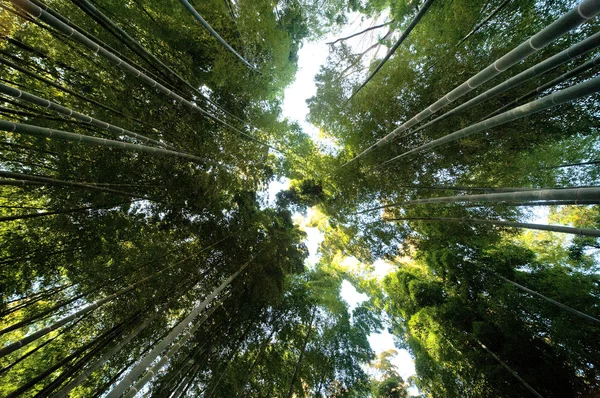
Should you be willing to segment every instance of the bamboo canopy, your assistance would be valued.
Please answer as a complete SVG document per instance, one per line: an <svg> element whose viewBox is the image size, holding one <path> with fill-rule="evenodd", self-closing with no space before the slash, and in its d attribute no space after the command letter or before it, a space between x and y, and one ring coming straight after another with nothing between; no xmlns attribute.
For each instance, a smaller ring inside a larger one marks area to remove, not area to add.
<svg viewBox="0 0 600 398"><path fill-rule="evenodd" d="M418 147L403 153L383 163L386 164L402 158L416 153L433 149L440 146L460 139L501 125L554 107L595 93L600 91L600 77L597 77L556 92L503 113L457 131Z"/></svg>
<svg viewBox="0 0 600 398"><path fill-rule="evenodd" d="M397 136L449 104L511 67L553 42L568 32L600 13L600 3L594 0L584 0L577 6L494 62L432 104L352 159L345 163L342 167L346 166L376 149L378 147L385 144Z"/></svg>

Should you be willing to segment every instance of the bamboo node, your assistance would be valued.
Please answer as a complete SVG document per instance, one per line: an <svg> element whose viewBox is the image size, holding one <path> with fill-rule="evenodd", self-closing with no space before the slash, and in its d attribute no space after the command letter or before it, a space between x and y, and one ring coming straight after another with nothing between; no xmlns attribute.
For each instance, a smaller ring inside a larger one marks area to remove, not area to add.
<svg viewBox="0 0 600 398"><path fill-rule="evenodd" d="M592 18L594 14L587 16L582 12L581 7L582 6L584 2L583 2L579 4L577 8L578 13L582 18L587 19L585 20Z"/></svg>
<svg viewBox="0 0 600 398"><path fill-rule="evenodd" d="M527 40L527 44L529 44L529 48L530 47L535 51L539 50L539 49L543 47L539 47L539 48L533 45L533 40L532 42L533 36L528 39L530 40Z"/></svg>

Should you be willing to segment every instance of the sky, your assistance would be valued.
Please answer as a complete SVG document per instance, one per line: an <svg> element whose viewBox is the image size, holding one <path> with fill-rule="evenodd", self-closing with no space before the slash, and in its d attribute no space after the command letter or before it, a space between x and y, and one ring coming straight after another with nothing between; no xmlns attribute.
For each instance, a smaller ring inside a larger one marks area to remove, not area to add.
<svg viewBox="0 0 600 398"><path fill-rule="evenodd" d="M343 30L316 43L311 42L305 43L299 52L298 70L295 81L286 89L282 110L283 116L291 120L297 121L312 139L322 144L329 144L320 133L318 128L306 121L309 109L305 101L316 94L316 87L314 83L314 78L320 67L325 62L329 52L329 47L326 42L360 31L373 24L381 23L381 20L363 22L356 16L349 16L350 23ZM376 354L391 349L395 349L399 352L392 361L397 367L400 374L405 380L415 373L414 362L408 351L396 349L394 345L393 336L385 330L380 333L371 335L368 340ZM295 217L301 229L308 233L305 242L309 251L309 256L307 260L307 267L313 267L319 260L318 248L325 236L316 228L307 227L306 223L310 218L312 213L310 209L305 217ZM343 281L341 294L342 298L348 303L350 312L363 301L367 299L366 295L358 293L354 287L347 281ZM353 39L349 43L356 51L360 51L377 39L378 34L385 34L385 31L376 31L371 34ZM276 193L289 187L289 182L286 178L272 182L268 189L269 202L274 201ZM379 260L373 264L375 268L374 275L381 278L393 270L393 266L385 261ZM414 388L411 393L417 393ZM357 260L349 258L351 262Z"/></svg>

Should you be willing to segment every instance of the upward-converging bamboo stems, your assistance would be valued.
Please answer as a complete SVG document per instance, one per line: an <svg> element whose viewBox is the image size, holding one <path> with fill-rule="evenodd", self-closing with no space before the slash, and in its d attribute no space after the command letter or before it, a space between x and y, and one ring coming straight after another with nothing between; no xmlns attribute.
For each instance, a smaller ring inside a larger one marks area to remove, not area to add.
<svg viewBox="0 0 600 398"><path fill-rule="evenodd" d="M176 151L176 148L159 141L150 138L130 131L103 121L75 111L48 100L9 86L0 83L0 92L4 94L30 102L35 104L75 118L86 123L99 127L118 134L123 134L143 141L146 143L150 142L161 147L168 148Z"/></svg>
<svg viewBox="0 0 600 398"><path fill-rule="evenodd" d="M495 111L484 117L484 119L500 113L505 110L539 94L569 79L578 75L599 65L600 65L600 56L599 56L575 68L540 86L526 94L512 101Z"/></svg>
<svg viewBox="0 0 600 398"><path fill-rule="evenodd" d="M23 347L53 331L61 327L71 321L98 308L103 305L124 294L162 273L170 269L195 256L196 255L192 255L158 271L136 282L131 285L112 294L67 316L62 318L49 326L28 335L23 338L0 349L0 358L1 358Z"/></svg>
<svg viewBox="0 0 600 398"><path fill-rule="evenodd" d="M583 0L581 3L554 22L512 50L432 104L352 159L343 165L345 166L350 164L388 142L392 139L474 89L548 45L569 31L580 25L600 12L600 3L596 0Z"/></svg>
<svg viewBox="0 0 600 398"><path fill-rule="evenodd" d="M137 144L127 143L122 141L110 140L102 138L88 136L42 127L0 120L0 130L50 138L55 138L75 142L93 145L126 149L155 154L172 155L220 167L224 167L216 162L189 154L170 150L162 148L151 147Z"/></svg>
<svg viewBox="0 0 600 398"><path fill-rule="evenodd" d="M544 74L573 59L583 55L599 47L600 45L600 32L595 34L541 62L514 76L453 109L414 130L402 135L401 138L414 134L438 122L481 103L495 96L518 86L534 77ZM499 110L485 117L485 119L509 107L504 107Z"/></svg>
<svg viewBox="0 0 600 398"><path fill-rule="evenodd" d="M600 76L556 92L503 113L457 131L418 147L403 153L383 163L383 165L416 153L433 149L440 146L460 139L501 125L554 107L595 93L600 91Z"/></svg>
<svg viewBox="0 0 600 398"><path fill-rule="evenodd" d="M201 303L182 321L158 344L122 379L120 383L111 390L106 398L117 398L127 391L132 385L145 371L164 349L172 343L178 336L182 334L189 325L228 285L256 258L256 255L245 263L233 274L228 278L218 287Z"/></svg>
<svg viewBox="0 0 600 398"><path fill-rule="evenodd" d="M281 150L259 140L226 122L190 101L182 97L123 60L93 41L84 36L80 32L64 23L45 10L35 5L30 0L11 0L16 6L24 10L35 17L40 19L56 29L82 44L95 53L93 54L99 54L118 66L161 92L167 96L195 111L197 111L221 124L240 135L254 142L278 152L282 153Z"/></svg>
<svg viewBox="0 0 600 398"><path fill-rule="evenodd" d="M500 226L521 228L573 234L585 236L600 237L600 230L585 228L580 228L554 225L550 225L530 223L514 222L498 220L475 219L471 218L460 218L438 217L403 217L387 219L389 221L412 221L435 222L452 222L476 224L495 225Z"/></svg>

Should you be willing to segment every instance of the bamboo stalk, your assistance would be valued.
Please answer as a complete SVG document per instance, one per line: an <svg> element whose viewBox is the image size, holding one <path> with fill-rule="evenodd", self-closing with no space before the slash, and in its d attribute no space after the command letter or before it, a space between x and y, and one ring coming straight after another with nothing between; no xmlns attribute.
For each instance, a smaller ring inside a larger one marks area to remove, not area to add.
<svg viewBox="0 0 600 398"><path fill-rule="evenodd" d="M187 0L179 0L184 6L204 28L222 45L231 53L237 57L241 61L249 68L253 70L258 70L247 61L228 44L208 23L193 7Z"/></svg>
<svg viewBox="0 0 600 398"><path fill-rule="evenodd" d="M436 222L452 222L478 224L502 226L514 228L523 228L527 229L548 231L572 234L585 236L600 237L600 230L585 228L580 228L563 226L528 223L506 221L465 218L430 217L404 217L400 218L392 218L387 221L413 221Z"/></svg>
<svg viewBox="0 0 600 398"><path fill-rule="evenodd" d="M540 86L526 94L516 99L484 117L484 119L495 115L509 108L537 95L552 87L599 65L600 65L600 56L599 56L583 64Z"/></svg>
<svg viewBox="0 0 600 398"><path fill-rule="evenodd" d="M186 334L176 343L168 351L158 362L145 372L145 373L124 396L124 398L133 398L157 373L179 350L183 346L191 339L193 335L199 328L214 312L218 308L222 305L221 301L210 308Z"/></svg>
<svg viewBox="0 0 600 398"><path fill-rule="evenodd" d="M38 182L45 185L69 186L74 187L83 188L118 194L137 198L141 198L154 201L158 201L149 197L128 192L82 183L60 180L53 178L46 177L13 172L4 171L0 170L0 177L10 178L34 183ZM0 184L5 180L0 180ZM21 181L17 181L19 186Z"/></svg>
<svg viewBox="0 0 600 398"><path fill-rule="evenodd" d="M600 319L594 317L577 310L559 302L537 292L519 284L500 275L495 273L492 274L497 277L508 283L509 283L522 290L530 294L537 296L550 303L587 320L600 324Z"/></svg>
<svg viewBox="0 0 600 398"><path fill-rule="evenodd" d="M80 33L75 29L67 25L43 9L35 5L29 0L11 0L13 4L45 22L51 26L87 47L95 53L102 56L146 83L159 90L160 92L195 111L197 111L221 124L240 135L254 142L280 153L284 152L251 136L208 112L197 105L197 104L185 99L131 65Z"/></svg>
<svg viewBox="0 0 600 398"><path fill-rule="evenodd" d="M551 94L498 115L474 124L462 129L403 153L383 163L382 166L391 162L416 153L433 149L440 146L463 138L507 123L554 107L595 93L600 91L600 77L594 78Z"/></svg>
<svg viewBox="0 0 600 398"><path fill-rule="evenodd" d="M224 167L217 162L186 153L160 148L151 147L142 145L107 139L83 135L31 125L0 120L0 130L5 131L14 132L40 137L54 138L91 145L97 145L107 147L112 147L156 154L171 155L204 163L219 167Z"/></svg>
<svg viewBox="0 0 600 398"><path fill-rule="evenodd" d="M167 270L172 268L195 256L193 255L183 259L148 276L136 282L131 285L112 294L67 316L62 318L51 325L28 335L19 340L0 349L0 358L1 358L25 346L38 339L78 317L88 313L94 310L120 296L132 290L138 286L144 283Z"/></svg>
<svg viewBox="0 0 600 398"><path fill-rule="evenodd" d="M540 394L531 386L523 379L511 368L505 363L495 354L486 346L478 340L476 339L479 345L486 351L503 367L515 378L529 391L533 394L538 398L542 398L544 397Z"/></svg>
<svg viewBox="0 0 600 398"><path fill-rule="evenodd" d="M105 398L117 398L126 393L138 377L142 375L149 366L172 341L178 336L183 333L189 333L184 331L193 320L213 301L215 297L231 283L256 257L258 253L245 263L233 274L220 285L183 320L176 326L172 330L162 341L153 348L151 352L146 355L109 393Z"/></svg>
<svg viewBox="0 0 600 398"><path fill-rule="evenodd" d="M176 150L176 148L159 141L150 138L108 123L103 121L78 112L48 100L9 86L0 83L0 92L15 98L19 98L31 103L42 106L60 113L67 115L84 122L107 130L119 134L123 134L142 140L146 143L150 142L161 147L167 148L172 150Z"/></svg>
<svg viewBox="0 0 600 398"><path fill-rule="evenodd" d="M531 79L536 76L544 74L573 59L583 55L599 47L600 45L600 32L591 36L556 54L501 83L429 122L410 132L399 137L402 138L416 133L461 111L468 109L485 101L495 96L518 86ZM504 107L483 118L485 119L505 109Z"/></svg>
<svg viewBox="0 0 600 398"><path fill-rule="evenodd" d="M469 92L548 45L570 31L593 17L600 12L600 2L593 0L583 0L577 6L549 25L491 64L432 104L352 159L345 163L342 167L350 164L388 142L395 137Z"/></svg>
<svg viewBox="0 0 600 398"><path fill-rule="evenodd" d="M441 197L403 201L368 209L357 213L360 214L376 210L407 205L423 204L456 203L467 202L465 203L480 202L488 203L505 202L522 202L543 200L550 201L555 200L560 201L565 200L570 201L591 200L596 201L600 199L600 187L585 187L581 188L545 189L539 189L528 191L501 193L495 193L468 195Z"/></svg>
<svg viewBox="0 0 600 398"><path fill-rule="evenodd" d="M138 119L132 117L126 114L111 107L105 105L95 100L85 96L77 93L74 91L26 69L0 56L0 63L4 64L27 75L32 77L45 83L57 89L72 95L77 98L93 104L104 109L112 112L135 121L141 124L146 124Z"/></svg>
<svg viewBox="0 0 600 398"><path fill-rule="evenodd" d="M409 35L425 14L432 4L433 4L434 0L426 0L411 22L403 32L400 37L376 67L365 80L353 93L350 97L349 100L353 98L361 89L365 87L367 83L371 80L396 51L399 47ZM186 0L179 0L184 1Z"/></svg>

